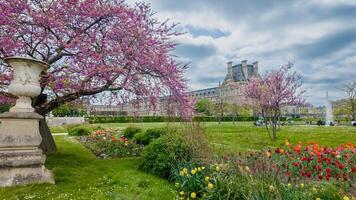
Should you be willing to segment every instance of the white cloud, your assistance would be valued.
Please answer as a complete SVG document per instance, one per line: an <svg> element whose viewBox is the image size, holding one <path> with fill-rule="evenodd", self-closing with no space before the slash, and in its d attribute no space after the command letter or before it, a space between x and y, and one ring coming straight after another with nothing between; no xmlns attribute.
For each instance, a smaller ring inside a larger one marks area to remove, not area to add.
<svg viewBox="0 0 356 200"><path fill-rule="evenodd" d="M307 91L307 100L316 104L324 99L327 89L332 99L341 98L342 94L338 89L339 85L355 79L356 75L356 37L352 40L352 31L356 32L356 1L350 0L308 0L286 1L282 0L256 1L239 0L234 1L226 0L217 1L197 0L193 1L185 0L176 1L164 0L150 0L152 8L158 12L157 17L162 20L169 19L180 24L180 29L188 33L174 39L183 47L177 52L183 52L180 59L191 62L187 76L190 80L188 88L195 89L217 86L218 82L223 80L226 70L226 62L230 60L237 63L245 59L252 61L259 60L261 72L273 69L292 60L295 64L295 70L305 76L306 82L304 86ZM212 33L217 30L227 34L217 36ZM213 55L210 48L215 49Z"/></svg>

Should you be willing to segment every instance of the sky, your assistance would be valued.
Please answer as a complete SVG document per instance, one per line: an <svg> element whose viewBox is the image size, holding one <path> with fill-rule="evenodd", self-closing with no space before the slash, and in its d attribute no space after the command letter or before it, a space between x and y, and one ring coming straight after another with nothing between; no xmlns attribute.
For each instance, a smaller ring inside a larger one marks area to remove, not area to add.
<svg viewBox="0 0 356 200"><path fill-rule="evenodd" d="M226 64L229 60L236 64L248 59L248 63L259 61L259 70L261 75L270 70L276 69L290 61L294 63L294 70L301 74L303 78L303 89L307 91L304 96L308 102L317 105L323 105L325 101L326 91L328 91L330 99L334 100L343 98L344 94L340 89L344 84L356 80L356 0L145 0L151 4L153 10L157 12L156 17L161 20L169 19L173 22L179 23L177 29L186 33L173 39L179 44L174 53L180 61L188 62L190 67L186 74L188 81L189 90L200 89L217 86L219 81L223 81L227 69Z"/></svg>

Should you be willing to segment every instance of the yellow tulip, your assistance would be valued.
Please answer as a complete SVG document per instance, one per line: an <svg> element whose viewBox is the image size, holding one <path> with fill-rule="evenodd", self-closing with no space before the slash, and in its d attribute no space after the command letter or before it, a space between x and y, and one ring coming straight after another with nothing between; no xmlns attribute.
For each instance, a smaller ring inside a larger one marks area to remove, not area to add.
<svg viewBox="0 0 356 200"><path fill-rule="evenodd" d="M184 196L185 192L184 194L184 191L182 191L178 193L182 196Z"/></svg>
<svg viewBox="0 0 356 200"><path fill-rule="evenodd" d="M194 199L196 198L196 193L194 192L192 192L190 196L193 200Z"/></svg>
<svg viewBox="0 0 356 200"><path fill-rule="evenodd" d="M276 188L272 185L270 185L269 188L270 191L274 191L275 189Z"/></svg>
<svg viewBox="0 0 356 200"><path fill-rule="evenodd" d="M210 179L210 177L206 176L205 177L205 181L209 181Z"/></svg>
<svg viewBox="0 0 356 200"><path fill-rule="evenodd" d="M208 187L209 189L213 189L214 185L212 183L208 183Z"/></svg>
<svg viewBox="0 0 356 200"><path fill-rule="evenodd" d="M317 191L318 190L314 187L313 186L312 190L315 194Z"/></svg>
<svg viewBox="0 0 356 200"><path fill-rule="evenodd" d="M349 197L345 196L344 195L343 200L349 200Z"/></svg>

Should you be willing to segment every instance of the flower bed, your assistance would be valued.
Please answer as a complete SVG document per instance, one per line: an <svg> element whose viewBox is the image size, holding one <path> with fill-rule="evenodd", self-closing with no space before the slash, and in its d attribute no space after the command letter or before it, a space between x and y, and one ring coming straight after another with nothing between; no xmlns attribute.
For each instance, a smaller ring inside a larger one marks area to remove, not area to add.
<svg viewBox="0 0 356 200"><path fill-rule="evenodd" d="M105 158L110 157L114 157L119 158L117 157L139 156L142 147L134 142L133 140L130 140L124 137L122 131L118 130L106 129L108 130L98 130L91 133L90 135L86 136L79 137L79 141L96 155Z"/></svg>
<svg viewBox="0 0 356 200"><path fill-rule="evenodd" d="M286 175L292 178L298 178L301 176L307 178L319 180L325 180L329 181L333 179L337 181L355 181L356 173L356 145L350 144L344 145L334 148L328 148L322 147L316 143L310 143L306 147L299 144L294 146L287 141L286 142L286 149L278 148L273 152L267 152L267 156L271 157L277 167L285 172Z"/></svg>
<svg viewBox="0 0 356 200"><path fill-rule="evenodd" d="M312 199L346 199L351 200L356 198L356 146L351 144L343 145L333 148L328 148L322 147L316 143L310 143L305 146L299 144L294 146L287 141L285 148L279 148L272 150L230 156L226 156L209 164L184 163L172 172L177 190L177 195L179 199Z"/></svg>

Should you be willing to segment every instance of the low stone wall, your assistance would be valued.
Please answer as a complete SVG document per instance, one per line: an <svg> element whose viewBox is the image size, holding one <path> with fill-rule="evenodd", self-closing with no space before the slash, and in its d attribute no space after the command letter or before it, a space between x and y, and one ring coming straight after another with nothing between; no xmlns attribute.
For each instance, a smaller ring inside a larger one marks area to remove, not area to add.
<svg viewBox="0 0 356 200"><path fill-rule="evenodd" d="M84 117L46 117L47 124L50 126L58 126L65 125L78 124L82 124L86 123L86 121Z"/></svg>

